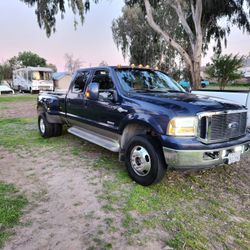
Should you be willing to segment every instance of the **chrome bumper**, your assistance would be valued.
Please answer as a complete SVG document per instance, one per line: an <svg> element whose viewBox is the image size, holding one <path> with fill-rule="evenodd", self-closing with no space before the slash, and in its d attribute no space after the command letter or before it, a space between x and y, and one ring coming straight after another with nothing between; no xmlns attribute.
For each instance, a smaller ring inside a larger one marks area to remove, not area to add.
<svg viewBox="0 0 250 250"><path fill-rule="evenodd" d="M216 149L214 150L175 150L167 147L163 147L163 151L165 159L167 164L170 168L187 170L188 169L200 169L209 168L217 165L224 164L228 164L228 154L235 152L240 151L242 157L248 152L250 152L250 143L245 143L243 144L236 145L229 147Z"/></svg>

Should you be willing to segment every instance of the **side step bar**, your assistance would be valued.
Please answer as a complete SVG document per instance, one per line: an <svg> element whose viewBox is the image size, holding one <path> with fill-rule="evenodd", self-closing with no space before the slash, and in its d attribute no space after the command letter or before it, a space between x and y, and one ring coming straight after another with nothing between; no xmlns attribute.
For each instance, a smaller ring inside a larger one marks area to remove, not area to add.
<svg viewBox="0 0 250 250"><path fill-rule="evenodd" d="M120 150L120 146L118 141L114 140L86 129L73 126L68 129L68 132L72 134L88 141L92 143L96 144L105 148L113 152L119 152Z"/></svg>

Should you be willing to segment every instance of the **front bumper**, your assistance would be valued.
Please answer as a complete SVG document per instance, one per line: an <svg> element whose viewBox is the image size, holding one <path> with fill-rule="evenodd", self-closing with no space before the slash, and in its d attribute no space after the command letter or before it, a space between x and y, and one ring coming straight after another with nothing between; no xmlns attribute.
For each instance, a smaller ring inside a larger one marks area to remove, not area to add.
<svg viewBox="0 0 250 250"><path fill-rule="evenodd" d="M167 164L170 168L186 170L195 169L203 169L212 167L217 165L224 164L228 164L229 159L228 155L237 151L240 152L241 157L245 155L248 152L250 152L250 143L248 142L246 143L240 144L228 147L217 148L212 150L211 149L207 150L180 150L172 149L167 147L163 147L163 151L165 159Z"/></svg>
<svg viewBox="0 0 250 250"><path fill-rule="evenodd" d="M34 91L41 91L39 90L48 91L52 91L53 90L53 86L51 85L44 85L38 86L40 85L36 86L33 86L32 89Z"/></svg>

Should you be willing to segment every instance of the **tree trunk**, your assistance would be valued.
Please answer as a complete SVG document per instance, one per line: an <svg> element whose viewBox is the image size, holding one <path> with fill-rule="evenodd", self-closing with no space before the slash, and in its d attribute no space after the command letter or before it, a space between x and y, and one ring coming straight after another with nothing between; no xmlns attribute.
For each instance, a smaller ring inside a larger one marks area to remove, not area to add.
<svg viewBox="0 0 250 250"><path fill-rule="evenodd" d="M192 67L190 69L192 80L192 89L195 90L199 89L200 87L201 78L200 75L201 67L201 63L200 61L196 62L198 61L193 61Z"/></svg>
<svg viewBox="0 0 250 250"><path fill-rule="evenodd" d="M193 1L190 2L191 6L192 13L192 17L195 28L195 32L193 32L187 21L182 7L181 0L176 0L168 3L174 9L179 18L179 20L189 39L191 51L189 53L175 40L170 35L167 31L162 29L161 26L156 23L153 16L153 10L150 4L149 0L144 0L147 16L147 20L149 25L158 33L163 37L166 42L176 50L181 55L190 71L192 79L192 85L193 89L200 89L200 77L201 63L202 45L203 39L201 23L202 9L202 0L196 0L196 6Z"/></svg>

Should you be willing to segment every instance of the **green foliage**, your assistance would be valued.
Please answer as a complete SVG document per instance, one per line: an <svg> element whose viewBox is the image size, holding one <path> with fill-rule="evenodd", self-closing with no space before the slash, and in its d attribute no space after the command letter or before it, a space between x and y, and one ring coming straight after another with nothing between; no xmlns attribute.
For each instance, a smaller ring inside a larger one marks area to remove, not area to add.
<svg viewBox="0 0 250 250"><path fill-rule="evenodd" d="M234 56L231 54L227 55L215 54L215 55L212 59L212 63L208 68L206 72L210 77L217 80L220 86L220 89L223 90L227 84L231 81L233 81L242 77L242 73L238 71L242 66L244 59L244 57L239 57L238 55L234 55Z"/></svg>
<svg viewBox="0 0 250 250"><path fill-rule="evenodd" d="M11 234L10 228L14 225L17 224L21 215L21 212L27 203L27 202L26 198L22 195L19 194L17 189L11 184L6 184L2 182L0 182L0 248L2 247L4 243Z"/></svg>
<svg viewBox="0 0 250 250"><path fill-rule="evenodd" d="M114 20L112 24L112 29L114 41L116 42L118 48L121 48L124 57L129 56L130 59L130 63L147 65L153 66L157 66L163 70L170 71L177 68L175 60L176 56L176 52L168 45L166 43L163 38L150 27L145 20L145 15L140 6L137 4L132 7L126 6L122 9L122 16ZM157 20L162 23L167 15L171 17L171 21L167 25L166 29L171 33L173 37L181 43L183 39L183 34L180 29L176 29L176 23L178 23L178 18L173 10L167 9L162 10L161 6L154 11L157 15Z"/></svg>
<svg viewBox="0 0 250 250"><path fill-rule="evenodd" d="M56 66L52 64L47 64L45 59L34 53L29 51L25 51L23 52L19 52L19 54L18 55L11 58L5 62L1 64L0 65L0 81L6 79L4 80L12 79L12 74L13 70L22 67L26 67L30 66L37 67L37 66L44 67L48 67L52 69L53 69L55 73L57 70Z"/></svg>
<svg viewBox="0 0 250 250"><path fill-rule="evenodd" d="M19 96L14 95L12 96L0 96L0 103L18 102L34 101L36 100L37 96L38 95L17 95Z"/></svg>
<svg viewBox="0 0 250 250"><path fill-rule="evenodd" d="M39 66L44 67L46 66L46 59L45 59L34 53L29 51L23 51L25 52L20 52L17 57L12 58L11 61L15 61L16 59L17 64L19 64L24 67L32 66L35 67Z"/></svg>
<svg viewBox="0 0 250 250"><path fill-rule="evenodd" d="M236 0L202 0L203 9L201 23L202 28L204 36L203 39L203 50L206 51L211 40L215 40L216 43L213 49L217 52L221 52L222 46L222 41L226 46L227 42L227 35L231 32L232 24L245 31L250 32L249 10L250 4L250 0L244 0L240 1ZM190 1L186 0L187 1L182 1L186 14L188 23L195 35L195 29L191 13ZM164 10L167 9L172 8L170 5L172 1L159 1L151 0L150 2L152 6L156 9L161 5L165 4ZM145 12L144 1L142 0L125 0L125 3L130 7L138 3ZM165 20L165 24L161 24L161 26L164 30L168 30L166 26L165 27L162 25L167 25L171 18L170 16L166 16ZM221 18L226 18L227 22L225 27L225 22L222 23L220 22Z"/></svg>
<svg viewBox="0 0 250 250"><path fill-rule="evenodd" d="M82 1L84 0L67 0L69 1L61 0L49 0L51 1L43 0L19 0L30 6L34 7L33 6L37 7L35 12L37 16L37 20L40 28L44 29L46 32L47 36L50 36L52 32L56 32L56 17L59 13L61 14L61 18L63 18L66 11L65 5L68 1L68 5L71 9L75 16L78 15L80 18L81 23L83 23L84 19L84 13L85 13L89 10L90 6L90 1L88 0ZM77 21L75 17L74 24L76 26L78 22ZM93 0L96 4L99 0Z"/></svg>
<svg viewBox="0 0 250 250"><path fill-rule="evenodd" d="M46 152L59 151L61 156L71 152L78 161L84 156L84 163L89 160L91 164L79 164L86 169L87 165L95 175L89 178L90 185L102 185L97 195L106 215L104 227L94 232L92 245L88 249L107 249L112 247L118 236L122 235L122 240L127 240L127 244L134 244L131 248L141 248L149 242L157 241L165 245L166 249L171 247L177 249L249 249L250 235L249 190L249 179L248 158L242 164L223 167L218 167L214 169L192 173L182 173L168 171L161 183L147 187L142 187L131 180L123 163L119 162L116 154L70 135L66 134L60 137L45 139L40 136L37 130L37 118L13 118L0 120L0 145L15 152L30 152L29 156L34 158L34 151L41 152L46 156ZM9 231L4 231L0 238L5 240L9 235ZM103 238L106 235L110 235L110 239ZM97 159L93 167L93 158ZM16 194L5 196L12 198ZM43 190L38 197L43 197ZM72 157L64 156L70 161ZM69 167L68 161L64 167ZM90 151L94 154L86 154ZM78 206L79 202L73 205ZM94 213L87 217L94 216ZM21 101L19 105L24 105ZM0 199L0 207L2 202Z"/></svg>
<svg viewBox="0 0 250 250"><path fill-rule="evenodd" d="M118 217L121 216L122 231L130 244L147 244L146 240L150 241L158 235L152 235L154 231L160 230L161 238L164 242L167 248L182 249L199 249L201 250L214 248L237 249L248 249L250 234L249 211L245 208L249 202L245 201L242 208L237 207L237 200L241 200L242 193L247 192L248 186L240 185L236 187L235 183L239 183L246 178L245 173L235 166L224 168L218 168L204 172L199 172L187 174L172 172L168 172L166 177L158 184L146 188L131 182L126 173L126 169L117 161L113 154L107 153L96 162L103 176L110 176L103 183L102 193L99 197L106 212ZM146 233L147 237L142 238Z"/></svg>
<svg viewBox="0 0 250 250"><path fill-rule="evenodd" d="M9 61L5 62L2 64L0 64L0 83L3 80L7 80L12 78L12 68L9 62L7 62Z"/></svg>

